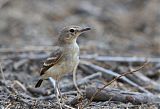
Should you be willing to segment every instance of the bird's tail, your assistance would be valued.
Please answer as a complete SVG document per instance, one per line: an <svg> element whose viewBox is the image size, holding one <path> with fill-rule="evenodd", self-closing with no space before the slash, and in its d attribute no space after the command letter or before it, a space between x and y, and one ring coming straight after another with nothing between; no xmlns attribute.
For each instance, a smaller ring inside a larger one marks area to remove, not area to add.
<svg viewBox="0 0 160 109"><path fill-rule="evenodd" d="M43 79L40 79L35 86L35 88L36 88L40 87L43 81Z"/></svg>

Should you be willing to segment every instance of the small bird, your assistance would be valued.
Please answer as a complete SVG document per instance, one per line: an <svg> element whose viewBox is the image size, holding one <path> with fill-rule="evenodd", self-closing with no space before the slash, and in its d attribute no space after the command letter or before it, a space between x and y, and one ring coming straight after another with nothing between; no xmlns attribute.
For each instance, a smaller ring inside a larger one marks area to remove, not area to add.
<svg viewBox="0 0 160 109"><path fill-rule="evenodd" d="M84 32L89 30L92 29L88 27L74 26L67 26L69 27L65 27L60 33L57 43L58 48L50 54L50 55L46 60L43 65L43 66L40 71L40 74L41 78L37 83L35 86L36 87L40 87L41 83L43 82L43 80L47 79L50 77L51 77L56 81L55 86L55 87L58 92L58 82L64 75L68 73L73 72L73 79L75 79L75 75L77 67L79 63L79 47L76 41L79 35ZM74 81L75 83L75 80Z"/></svg>

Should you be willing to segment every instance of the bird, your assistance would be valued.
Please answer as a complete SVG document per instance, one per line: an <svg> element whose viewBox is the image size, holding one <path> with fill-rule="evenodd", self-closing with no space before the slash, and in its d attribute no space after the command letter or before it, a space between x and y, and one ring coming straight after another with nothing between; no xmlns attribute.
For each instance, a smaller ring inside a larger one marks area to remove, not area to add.
<svg viewBox="0 0 160 109"><path fill-rule="evenodd" d="M51 53L49 57L45 60L42 67L40 71L40 78L36 85L35 86L36 88L41 86L42 82L50 77L52 77L55 81L55 85L56 93L60 93L59 86L59 81L64 75L72 72L73 74L73 78L74 84L76 81L75 77L76 73L76 70L80 60L79 59L79 45L77 44L77 40L78 36L79 36L83 33L91 29L90 27L86 27L82 26L71 25L71 26L64 27L60 33L58 38L57 43L58 48Z"/></svg>

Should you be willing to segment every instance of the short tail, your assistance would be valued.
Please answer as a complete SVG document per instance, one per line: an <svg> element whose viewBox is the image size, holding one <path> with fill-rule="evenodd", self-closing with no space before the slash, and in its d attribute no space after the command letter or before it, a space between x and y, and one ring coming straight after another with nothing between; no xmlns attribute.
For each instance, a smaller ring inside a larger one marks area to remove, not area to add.
<svg viewBox="0 0 160 109"><path fill-rule="evenodd" d="M43 79L40 79L35 86L35 88L36 88L40 87L43 81Z"/></svg>

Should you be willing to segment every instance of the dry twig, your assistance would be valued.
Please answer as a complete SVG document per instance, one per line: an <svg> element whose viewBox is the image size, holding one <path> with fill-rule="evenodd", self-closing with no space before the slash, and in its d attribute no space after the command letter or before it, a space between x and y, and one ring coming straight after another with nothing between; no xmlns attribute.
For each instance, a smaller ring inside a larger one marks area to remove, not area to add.
<svg viewBox="0 0 160 109"><path fill-rule="evenodd" d="M139 72L132 74L134 75L127 75L126 77L133 81L141 86L142 86L149 90L160 92L160 85L156 82L153 80L152 80L146 76L142 73L138 71Z"/></svg>
<svg viewBox="0 0 160 109"><path fill-rule="evenodd" d="M96 101L105 101L109 100L123 102L123 103L127 103L129 102L135 104L150 104L155 103L153 104L160 103L160 98L154 95L144 94L146 93L131 92L119 90L119 89L106 88L102 90L99 93L94 96L93 100ZM86 97L89 99L91 99L95 93L98 88L99 87L90 87L86 88Z"/></svg>
<svg viewBox="0 0 160 109"><path fill-rule="evenodd" d="M0 48L0 53L13 53L24 52L22 53L26 52L30 52L37 51L35 52L40 51L49 51L54 50L52 49L57 47L55 46L56 47L50 46L26 46L22 48Z"/></svg>
<svg viewBox="0 0 160 109"><path fill-rule="evenodd" d="M6 81L3 70L2 65L2 63L0 63L0 70L2 77L3 80Z"/></svg>
<svg viewBox="0 0 160 109"><path fill-rule="evenodd" d="M25 59L37 60L41 60L48 57L48 54L24 54L24 51L25 52L30 52L34 51L38 52L43 51L50 51L54 49L56 49L56 46L55 48L51 46L45 47L40 47L34 46L36 47L32 46L28 46L28 47L16 49L14 48L2 48L0 49L0 53L14 53L16 52L23 53L23 54L16 55L12 55L1 57L1 60L7 59L11 58L10 59L14 58ZM159 63L160 63L160 58L155 58L139 57L122 57L118 56L120 57L112 56L106 56L90 55L80 55L80 58L83 59L90 59L98 61L103 61L103 62L105 61L110 62L108 61L119 62L145 62L147 60L148 62Z"/></svg>
<svg viewBox="0 0 160 109"><path fill-rule="evenodd" d="M137 84L133 82L127 78L117 73L112 71L99 66L93 64L85 61L80 61L80 63L89 67L96 70L97 71L103 72L102 73L102 75L105 79L106 76L110 75L116 78L120 76L122 77L118 78L119 79L120 79L129 84L132 86L133 86L143 92L151 94L153 93L151 93L147 90Z"/></svg>
<svg viewBox="0 0 160 109"><path fill-rule="evenodd" d="M132 71L124 73L121 75L116 77L108 83L101 88L97 89L95 93L93 95L89 101L85 106L87 106L91 103L95 96L105 88L111 84L115 81L119 79L124 76L129 75L127 74L131 74L140 70L145 67L148 63L149 62L145 62L143 65L136 69ZM149 95L151 95L153 94L148 92Z"/></svg>
<svg viewBox="0 0 160 109"><path fill-rule="evenodd" d="M146 59L149 63L150 62L160 63L160 58L153 58L139 57L122 57L118 56L120 57L110 56L104 56L90 55L81 55L81 58L84 59L90 59L98 61L102 61L105 62L103 61L110 62L108 61L121 62L146 62Z"/></svg>
<svg viewBox="0 0 160 109"><path fill-rule="evenodd" d="M87 76L86 77L82 79L77 81L77 85L79 86L86 83L91 82L89 81L96 78L100 78L102 74L99 72L97 73L95 73L91 75ZM72 83L70 84L64 85L61 87L60 87L62 91L67 91L74 88L74 84Z"/></svg>

